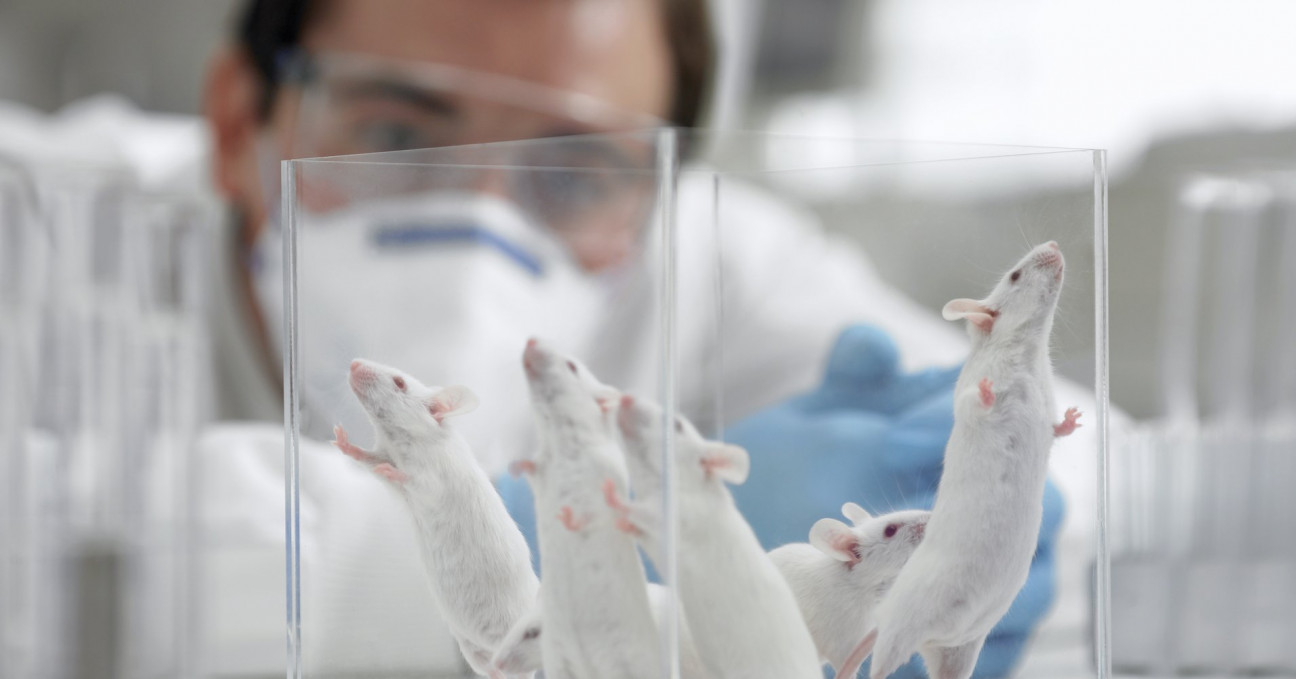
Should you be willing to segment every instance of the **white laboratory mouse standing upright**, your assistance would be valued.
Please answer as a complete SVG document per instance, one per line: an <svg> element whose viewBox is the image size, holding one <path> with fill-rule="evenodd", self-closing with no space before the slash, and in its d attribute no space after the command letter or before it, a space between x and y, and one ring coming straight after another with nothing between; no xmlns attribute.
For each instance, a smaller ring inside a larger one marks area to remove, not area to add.
<svg viewBox="0 0 1296 679"><path fill-rule="evenodd" d="M672 425L675 429L678 509L678 587L682 607L698 652L713 676L720 678L821 679L819 656L791 590L740 513L724 483L742 483L747 477L750 461L744 448L704 439L686 419L678 416ZM639 536L649 556L661 565L662 547L660 540L663 436L663 413L657 405L628 396L622 397L617 417L636 498L628 503L614 484L604 483L607 503L622 513L621 529Z"/></svg>
<svg viewBox="0 0 1296 679"><path fill-rule="evenodd" d="M496 647L516 622L533 607L540 586L531 566L528 546L484 470L478 465L466 441L449 423L450 418L472 411L478 401L466 387L430 388L398 370L361 359L351 362L349 383L377 432L374 450L368 452L350 443L342 427L335 427L336 446L389 482L409 506L418 534L420 550L435 601L472 669L483 676L502 677L489 663Z"/></svg>
<svg viewBox="0 0 1296 679"><path fill-rule="evenodd" d="M942 311L947 320L967 319L972 348L956 385L953 428L946 450L940 484L924 538L877 611L877 628L862 639L860 659L872 648L871 679L885 679L916 651L921 653L932 679L968 679L987 635L1006 612L1026 580L1038 539L1049 454L1054 438L1074 431L1078 411L1069 408L1061 424L1053 424L1054 402L1049 339L1064 273L1064 260L1056 243L1050 242L1034 248L1006 274L985 300L955 299ZM848 677L858 668L846 667Z"/></svg>
<svg viewBox="0 0 1296 679"><path fill-rule="evenodd" d="M773 549L769 555L792 589L821 657L837 669L853 663L857 668L864 658L851 658L863 634L874 628L876 608L907 561L922 541L930 512L922 510L905 510L874 517L856 503L846 503L841 511L854 524L849 526L835 519L825 518L815 523L810 532L809 543L793 543Z"/></svg>
<svg viewBox="0 0 1296 679"><path fill-rule="evenodd" d="M542 578L541 592L542 654L546 679L650 678L660 676L659 634L650 610L643 566L632 538L616 528L617 516L604 504L600 485L608 479L619 488L625 487L625 466L609 421L619 393L599 383L587 369L573 358L564 357L532 338L522 355L541 447L535 459L514 468L526 471L534 491Z"/></svg>
<svg viewBox="0 0 1296 679"><path fill-rule="evenodd" d="M536 607L519 621L501 643L492 662L497 669L508 674L520 674L541 670L543 666L541 639L543 633L541 605L538 600ZM686 620L681 619L679 633L680 679L706 679L710 677L697 654ZM656 583L646 583L647 591L654 620L660 628L663 614L668 608L671 596L668 589Z"/></svg>

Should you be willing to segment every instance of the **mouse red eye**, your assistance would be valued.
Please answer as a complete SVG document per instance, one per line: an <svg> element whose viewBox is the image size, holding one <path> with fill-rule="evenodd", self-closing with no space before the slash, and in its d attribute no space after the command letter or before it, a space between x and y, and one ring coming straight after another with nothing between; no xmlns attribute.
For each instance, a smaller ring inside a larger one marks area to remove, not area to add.
<svg viewBox="0 0 1296 679"><path fill-rule="evenodd" d="M406 389L406 384L402 377L397 376L393 376L393 381L398 390L404 392Z"/></svg>
<svg viewBox="0 0 1296 679"><path fill-rule="evenodd" d="M898 530L898 524L890 524L885 527L884 533L884 537L889 538L894 537Z"/></svg>
<svg viewBox="0 0 1296 679"><path fill-rule="evenodd" d="M571 361L567 361L566 364L567 366L573 374L578 374L578 370L575 364Z"/></svg>
<svg viewBox="0 0 1296 679"><path fill-rule="evenodd" d="M1017 282L1021 276L1021 270L1017 270L1011 273L1010 278L1011 282Z"/></svg>

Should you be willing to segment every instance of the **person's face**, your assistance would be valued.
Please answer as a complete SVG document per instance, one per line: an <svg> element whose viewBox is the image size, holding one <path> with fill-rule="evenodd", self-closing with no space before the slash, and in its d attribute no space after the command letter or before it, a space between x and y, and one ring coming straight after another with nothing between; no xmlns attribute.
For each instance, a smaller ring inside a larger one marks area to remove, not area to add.
<svg viewBox="0 0 1296 679"><path fill-rule="evenodd" d="M664 118L670 106L670 60L657 0L331 0L324 14L307 29L302 45L309 53L344 52L391 58L407 62L431 62L509 77L590 96L625 111ZM224 97L223 104L210 101L209 112L215 135L216 179L224 194L246 214L249 240L255 238L266 217L255 146L256 139L268 125L283 157L295 157L290 145L298 115L292 90L280 91L269 121L258 121L250 86L244 82L237 92L221 94L219 64L209 85L209 98ZM586 131L544 116L509 115L507 107L493 108L450 99L434 103L439 109L428 113L457 118L455 144L541 137ZM597 242L571 244L578 260L588 268L596 269L616 261L609 253L625 253L626 245ZM238 83L240 63L228 64L228 79ZM384 102L378 98L365 106L407 106L409 102ZM436 146L445 139L416 139L414 146ZM248 68L246 78L256 79Z"/></svg>

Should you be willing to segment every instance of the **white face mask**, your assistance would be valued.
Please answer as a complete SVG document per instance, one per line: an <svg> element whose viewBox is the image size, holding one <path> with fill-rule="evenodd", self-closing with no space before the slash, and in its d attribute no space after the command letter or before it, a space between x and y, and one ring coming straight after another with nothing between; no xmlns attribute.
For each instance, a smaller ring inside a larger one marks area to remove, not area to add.
<svg viewBox="0 0 1296 679"><path fill-rule="evenodd" d="M465 384L479 396L481 409L457 423L489 471L499 472L514 458L529 456L531 435L527 390L520 361L526 338L535 335L576 356L584 356L607 302L606 285L579 269L559 241L506 201L480 193L432 193L360 204L322 215L299 213L297 247L298 364L304 435L328 439L335 424L342 424L361 445L370 440L370 426L345 381L350 360L359 356L397 367L429 385ZM281 233L271 225L256 244L255 290L273 341L281 352L284 338Z"/></svg>

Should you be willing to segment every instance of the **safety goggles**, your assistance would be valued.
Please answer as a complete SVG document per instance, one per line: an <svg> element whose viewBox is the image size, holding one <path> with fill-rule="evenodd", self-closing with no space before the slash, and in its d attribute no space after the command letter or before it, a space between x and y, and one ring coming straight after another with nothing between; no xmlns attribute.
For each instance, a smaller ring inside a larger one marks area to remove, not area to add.
<svg viewBox="0 0 1296 679"><path fill-rule="evenodd" d="M282 103L296 107L288 144L290 158L378 154L375 158L427 163L429 171L392 173L401 180L382 186L386 195L432 191L484 190L510 199L540 223L554 230L589 268L597 268L635 236L652 202L652 143L636 143L636 135L610 134L661 127L665 121L648 115L622 110L590 96L515 79L437 63L411 62L347 53L310 54L298 51L281 58ZM437 148L437 152L400 153Z"/></svg>

